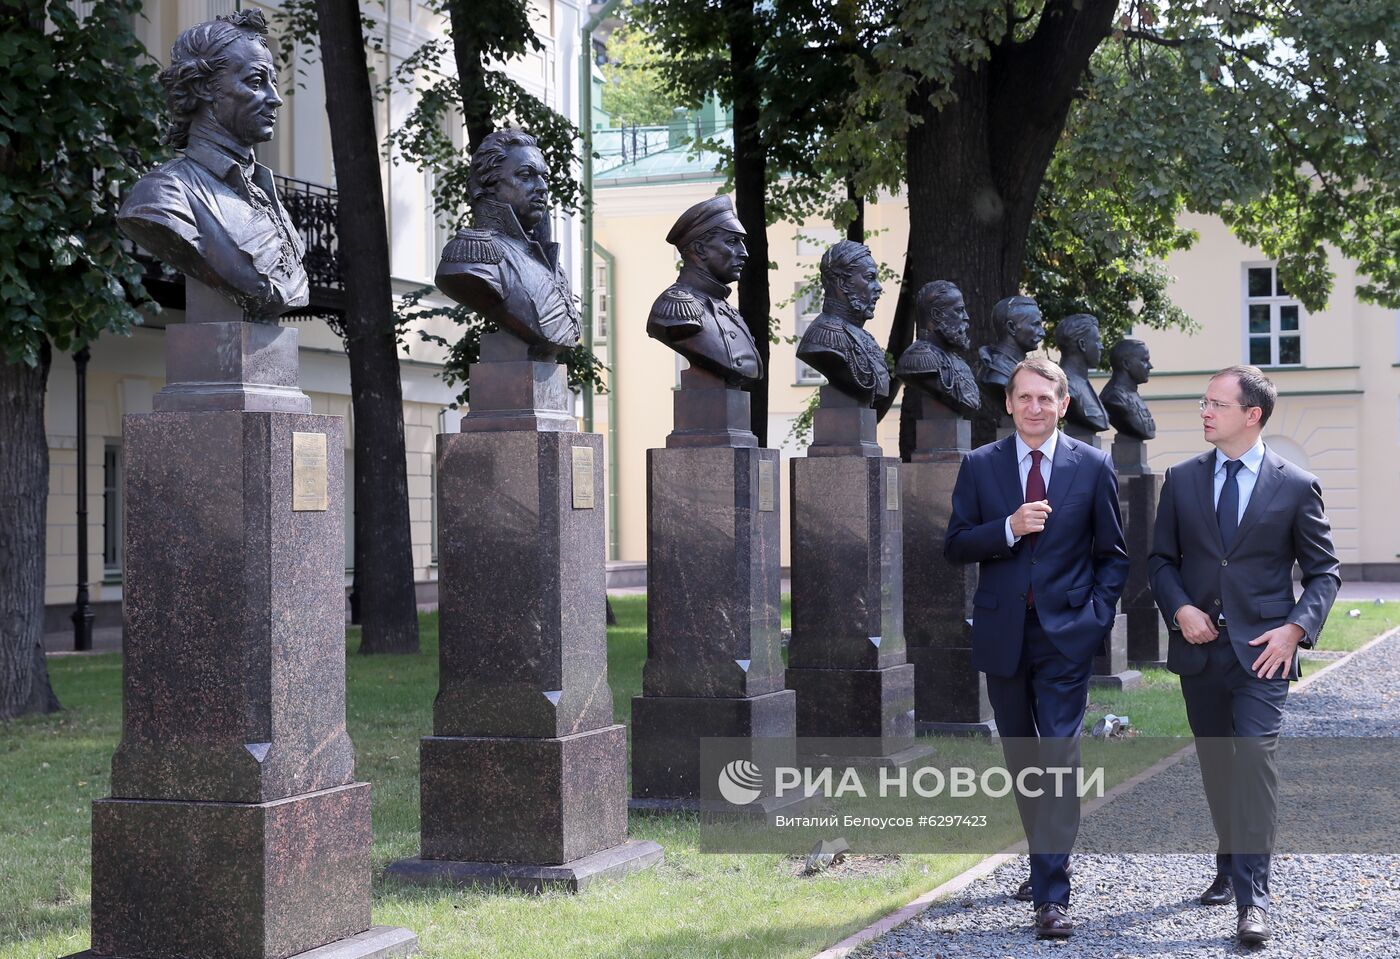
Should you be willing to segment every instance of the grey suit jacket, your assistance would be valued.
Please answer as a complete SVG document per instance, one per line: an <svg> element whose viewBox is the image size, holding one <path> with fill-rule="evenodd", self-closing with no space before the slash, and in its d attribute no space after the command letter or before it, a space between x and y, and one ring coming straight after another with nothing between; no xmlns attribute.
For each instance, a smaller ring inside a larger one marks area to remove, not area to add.
<svg viewBox="0 0 1400 959"><path fill-rule="evenodd" d="M1174 613L1184 605L1191 604L1213 617L1223 614L1228 625L1227 634L1242 665L1248 670L1263 648L1247 645L1265 631L1290 622L1302 627L1309 643L1317 638L1340 586L1339 565L1333 546L1319 483L1314 476L1284 460L1266 447L1258 478L1231 550L1224 551L1215 515L1213 489L1215 450L1181 462L1166 471L1157 512L1149 570L1155 600L1169 628L1168 668L1181 675L1199 674L1207 662L1206 645L1190 645L1173 625ZM1302 594L1295 598L1291 574L1295 561L1302 571ZM1288 678L1298 678L1296 656Z"/></svg>

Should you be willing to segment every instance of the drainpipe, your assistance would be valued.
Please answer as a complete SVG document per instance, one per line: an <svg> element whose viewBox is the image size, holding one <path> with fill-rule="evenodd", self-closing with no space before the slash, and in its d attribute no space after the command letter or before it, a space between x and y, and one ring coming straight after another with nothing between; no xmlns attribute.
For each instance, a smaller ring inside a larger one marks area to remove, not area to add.
<svg viewBox="0 0 1400 959"><path fill-rule="evenodd" d="M582 167L581 174L582 216L581 287L583 344L591 353L593 345L593 152L592 113L592 33L619 6L622 0L607 0L584 24L581 32L579 58L579 93L580 127L582 135ZM583 430L590 433L593 429L593 389L583 390Z"/></svg>
<svg viewBox="0 0 1400 959"><path fill-rule="evenodd" d="M608 559L617 561L620 555L619 534L619 516L617 487L618 467L618 405L616 347L617 335L615 285L615 257L602 246L595 246L595 252L605 262L607 269L607 299L614 321L606 342L606 361L610 371L607 398L608 419L607 432L607 515L609 530L609 542Z"/></svg>

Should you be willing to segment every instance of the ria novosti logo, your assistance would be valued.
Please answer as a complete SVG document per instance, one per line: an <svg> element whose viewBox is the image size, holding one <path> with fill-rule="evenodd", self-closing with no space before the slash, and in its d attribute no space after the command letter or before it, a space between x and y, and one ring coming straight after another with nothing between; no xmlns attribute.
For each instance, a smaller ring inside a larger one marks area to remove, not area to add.
<svg viewBox="0 0 1400 959"><path fill-rule="evenodd" d="M722 797L731 804L741 806L750 804L761 796L763 785L762 771L753 763L744 759L738 759L730 762L721 769L718 778L718 786Z"/></svg>

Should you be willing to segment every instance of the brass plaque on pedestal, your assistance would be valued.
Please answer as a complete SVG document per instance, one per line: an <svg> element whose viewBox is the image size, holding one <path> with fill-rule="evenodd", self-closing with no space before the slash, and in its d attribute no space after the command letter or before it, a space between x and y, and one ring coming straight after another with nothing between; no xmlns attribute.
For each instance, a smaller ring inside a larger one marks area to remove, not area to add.
<svg viewBox="0 0 1400 959"><path fill-rule="evenodd" d="M572 506L576 509L595 509L594 472L594 449L586 446L572 446L571 450L572 456Z"/></svg>
<svg viewBox="0 0 1400 959"><path fill-rule="evenodd" d="M292 432L292 511L326 511L328 506L327 436L321 433Z"/></svg>
<svg viewBox="0 0 1400 959"><path fill-rule="evenodd" d="M770 460L760 460L758 467L758 511L774 511L776 499L776 463Z"/></svg>
<svg viewBox="0 0 1400 959"><path fill-rule="evenodd" d="M898 468L891 466L886 468L887 479L886 484L886 511L895 511L899 510L900 496Z"/></svg>

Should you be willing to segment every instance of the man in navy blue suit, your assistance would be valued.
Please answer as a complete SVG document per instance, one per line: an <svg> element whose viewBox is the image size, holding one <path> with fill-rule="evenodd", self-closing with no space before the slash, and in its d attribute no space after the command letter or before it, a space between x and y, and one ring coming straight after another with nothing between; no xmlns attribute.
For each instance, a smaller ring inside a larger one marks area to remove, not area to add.
<svg viewBox="0 0 1400 959"><path fill-rule="evenodd" d="M1129 566L1120 521L1117 481L1109 456L1058 431L1057 425L1070 403L1066 374L1050 360L1035 358L1018 363L1006 388L1006 407L1015 424L1016 434L970 452L963 461L954 490L944 552L949 562L980 564L972 631L972 665L987 675L988 692L1009 768L1014 772L1031 765L1079 765L1079 743L1093 658L1109 633ZM1035 802L1018 790L1016 799L1031 847L1031 887L1037 938L1063 938L1070 936L1068 853L1078 829L1078 796ZM1055 782L1047 777L1042 786L1049 793Z"/></svg>

